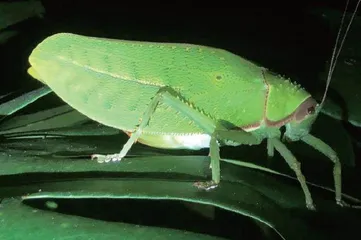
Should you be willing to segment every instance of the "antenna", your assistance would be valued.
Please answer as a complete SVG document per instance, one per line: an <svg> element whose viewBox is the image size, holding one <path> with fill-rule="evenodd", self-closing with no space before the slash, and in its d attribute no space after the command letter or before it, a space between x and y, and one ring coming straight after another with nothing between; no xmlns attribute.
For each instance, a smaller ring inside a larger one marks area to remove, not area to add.
<svg viewBox="0 0 361 240"><path fill-rule="evenodd" d="M349 0L347 0L345 8L340 25L336 40L334 49L332 54L329 72L328 73L326 87L322 100L320 105L322 106L323 105L326 98L327 93L334 69L335 69L338 58L341 51L348 32L355 16L361 0L358 1L355 9L353 13L350 21L348 25L338 50L337 54L335 54L336 52L337 46L339 39L342 27L347 10L349 2Z"/></svg>

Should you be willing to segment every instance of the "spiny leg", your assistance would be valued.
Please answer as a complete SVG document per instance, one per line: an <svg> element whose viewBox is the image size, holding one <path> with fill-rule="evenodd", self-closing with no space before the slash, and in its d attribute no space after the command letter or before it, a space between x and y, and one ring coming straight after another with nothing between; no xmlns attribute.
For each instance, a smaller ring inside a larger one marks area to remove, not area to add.
<svg viewBox="0 0 361 240"><path fill-rule="evenodd" d="M111 154L107 155L95 154L92 155L92 159L97 159L98 162L120 161L127 153L131 147L137 140L141 134L143 130L148 124L150 119L156 108L161 101L171 107L186 115L191 119L198 125L207 133L211 135L214 130L216 125L213 121L203 114L192 108L180 99L180 96L172 89L168 87L161 87L151 102L143 116L142 120L135 132L131 134L131 136L126 143L119 154Z"/></svg>
<svg viewBox="0 0 361 240"><path fill-rule="evenodd" d="M124 157L126 156L132 146L138 139L141 135L143 130L148 124L152 115L156 109L156 108L162 97L162 91L159 91L153 99L152 99L150 104L144 114L141 122L135 132L131 134L130 138L128 140L125 144L119 154L114 154L103 155L99 154L93 154L90 158L95 159L100 163L112 161L119 161Z"/></svg>
<svg viewBox="0 0 361 240"><path fill-rule="evenodd" d="M198 186L201 188L212 188L220 182L220 162L218 140L231 141L241 144L259 144L260 141L250 134L242 130L228 130L220 124L214 122L213 120L186 104L174 90L168 87L163 87L158 92L151 102L142 119L142 121L136 131L131 136L119 154L104 155L94 154L91 158L98 158L100 162L113 160L117 161L121 160L140 136L143 130L147 125L159 102L161 101L171 107L193 120L205 132L211 136L210 147L210 151L212 171L212 181L203 185L206 187Z"/></svg>
<svg viewBox="0 0 361 240"><path fill-rule="evenodd" d="M291 152L280 140L276 138L271 138L273 139L268 139L273 142L272 143L275 148L281 155L285 160L290 167L295 173L300 184L303 190L305 197L306 207L311 210L316 210L311 194L306 183L305 177L302 173L301 169L301 165L294 156Z"/></svg>
<svg viewBox="0 0 361 240"><path fill-rule="evenodd" d="M137 140L141 134L142 130L143 129L139 128L133 133L132 133L130 137L126 143L123 147L120 153L114 154L109 154L105 155L99 154L93 154L91 157L92 160L96 159L98 163L101 163L113 161L121 161L123 157L125 157L128 152L132 146Z"/></svg>
<svg viewBox="0 0 361 240"><path fill-rule="evenodd" d="M169 88L164 88L162 94L163 98L163 102L170 106L181 113L187 116L195 122L203 131L211 136L210 145L210 151L212 174L212 181L201 183L195 183L195 186L206 190L211 189L217 186L220 181L220 165L219 144L219 140L224 141L230 141L239 144L237 145L246 144L259 144L261 141L253 136L253 135L241 129L237 130L230 130L226 128L219 122L215 122L210 118L191 107L181 100L179 96L173 89Z"/></svg>
<svg viewBox="0 0 361 240"><path fill-rule="evenodd" d="M209 190L217 187L220 181L220 151L219 144L216 138L215 137L211 137L210 144L210 149L209 154L208 154L211 160L210 163L210 168L212 172L212 181L200 182L195 182L194 185L195 187L206 190Z"/></svg>
<svg viewBox="0 0 361 240"><path fill-rule="evenodd" d="M219 123L217 123L216 128L211 136L210 147L211 166L212 174L212 181L202 182L196 182L194 185L199 188L207 190L215 188L219 184L220 180L220 154L219 141L230 142L236 143L238 145L245 145L243 144L252 145L258 144L262 141L253 135L241 129L237 130L233 130L227 129Z"/></svg>
<svg viewBox="0 0 361 240"><path fill-rule="evenodd" d="M326 156L334 163L333 174L335 189L335 199L337 204L341 206L350 206L342 200L342 194L341 165L338 157L335 151L328 145L321 140L315 137L310 134L309 134L304 137L301 140L314 148L325 155Z"/></svg>
<svg viewBox="0 0 361 240"><path fill-rule="evenodd" d="M161 87L151 102L144 114L141 122L135 132L131 134L131 136L123 147L120 153L116 154L100 155L102 154L93 154L91 158L96 159L100 163L112 161L120 161L128 152L132 146L137 140L140 136L144 128L147 126L152 115L155 111L160 101L166 104L191 118L197 124L206 132L210 134L213 132L216 124L210 119L206 116L197 111L186 104L181 100L179 95L172 89L168 87Z"/></svg>

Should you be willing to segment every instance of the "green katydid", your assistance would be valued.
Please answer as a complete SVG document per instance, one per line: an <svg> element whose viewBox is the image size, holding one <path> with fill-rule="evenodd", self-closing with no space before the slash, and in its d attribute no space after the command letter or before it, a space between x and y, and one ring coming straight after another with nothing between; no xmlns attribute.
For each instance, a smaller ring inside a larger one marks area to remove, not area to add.
<svg viewBox="0 0 361 240"><path fill-rule="evenodd" d="M334 164L335 197L337 204L344 206L341 189L341 165L336 153L325 142L309 134L311 127L323 105L333 68L332 63L325 93L322 101L319 105L308 92L284 78L262 67L228 51L211 47L179 43L163 43L116 40L84 36L68 33L58 33L45 39L34 49L29 57L31 66L28 70L30 75L47 85L65 102L81 113L102 124L119 129L127 133L130 137L119 153L106 155L95 154L91 156L99 162L119 161L126 156L133 144L137 141L152 147L171 149L193 149L210 148L212 180L194 184L199 188L208 190L217 186L220 182L220 146L256 145L267 139L268 154L272 156L275 148L294 171L303 189L307 208L316 209L304 177L301 171L300 164L282 141L280 128L285 126L284 137L292 141L300 140L310 145L331 159Z"/></svg>

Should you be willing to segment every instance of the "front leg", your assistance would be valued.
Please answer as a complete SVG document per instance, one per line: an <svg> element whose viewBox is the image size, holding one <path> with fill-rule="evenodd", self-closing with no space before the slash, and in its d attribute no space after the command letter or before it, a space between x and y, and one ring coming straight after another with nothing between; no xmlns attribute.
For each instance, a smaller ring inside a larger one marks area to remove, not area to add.
<svg viewBox="0 0 361 240"><path fill-rule="evenodd" d="M294 155L291 152L278 138L269 138L268 141L270 141L272 145L280 154L285 160L291 169L294 171L303 191L305 197L306 207L311 210L316 210L313 200L305 179L304 175L302 174L300 161L299 163Z"/></svg>
<svg viewBox="0 0 361 240"><path fill-rule="evenodd" d="M335 151L328 145L321 140L315 137L310 134L309 134L302 138L301 139L301 140L314 148L325 155L326 156L334 163L333 174L335 190L335 199L337 204L341 206L350 206L342 200L342 196L341 169L341 164L337 155Z"/></svg>

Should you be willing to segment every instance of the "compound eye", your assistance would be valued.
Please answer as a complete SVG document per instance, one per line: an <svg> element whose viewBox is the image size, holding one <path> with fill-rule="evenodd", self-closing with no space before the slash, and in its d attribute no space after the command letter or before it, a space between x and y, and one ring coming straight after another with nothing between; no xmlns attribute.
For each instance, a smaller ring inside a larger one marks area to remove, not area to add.
<svg viewBox="0 0 361 240"><path fill-rule="evenodd" d="M315 108L316 107L312 106L307 109L307 113L310 115L315 113Z"/></svg>
<svg viewBox="0 0 361 240"><path fill-rule="evenodd" d="M315 113L316 109L317 103L312 97L310 97L307 99L299 106L294 114L294 117L297 122L299 122L306 118L308 116Z"/></svg>

